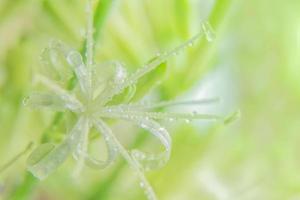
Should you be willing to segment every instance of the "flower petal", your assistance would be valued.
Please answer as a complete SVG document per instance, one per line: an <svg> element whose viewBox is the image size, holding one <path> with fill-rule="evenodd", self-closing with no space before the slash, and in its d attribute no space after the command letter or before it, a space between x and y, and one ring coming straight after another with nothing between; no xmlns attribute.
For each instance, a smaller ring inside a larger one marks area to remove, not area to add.
<svg viewBox="0 0 300 200"><path fill-rule="evenodd" d="M70 64L74 71L76 75L78 80L79 80L79 84L82 92L84 93L82 94L88 95L91 93L91 89L92 85L91 76L90 70L86 67L83 61L82 57L80 53L74 50L68 53L67 58L68 63Z"/></svg>
<svg viewBox="0 0 300 200"><path fill-rule="evenodd" d="M41 68L41 73L46 76L65 85L69 80L72 76L72 71L68 64L66 60L67 52L71 50L69 48L61 42L59 41L53 40L49 45L49 47L45 48L41 55L41 60L43 64Z"/></svg>
<svg viewBox="0 0 300 200"><path fill-rule="evenodd" d="M56 147L52 144L47 143L43 144L33 151L28 160L28 170L36 177L41 180L42 180L48 177L48 175L58 168L66 159L70 152L71 148L69 143L64 142Z"/></svg>
<svg viewBox="0 0 300 200"><path fill-rule="evenodd" d="M76 111L81 111L83 107L80 101L70 93L69 91L65 90L58 85L54 82L46 77L41 75L37 75L36 77L37 81L41 82L44 85L56 94L61 99L67 104L65 105L70 105L69 109Z"/></svg>
<svg viewBox="0 0 300 200"><path fill-rule="evenodd" d="M59 96L54 94L48 93L34 92L36 93L33 93L23 100L23 104L35 108L49 108L53 109L57 111L61 111L67 109L77 112L80 110L80 106L78 104L68 100L65 97L64 99Z"/></svg>
<svg viewBox="0 0 300 200"><path fill-rule="evenodd" d="M218 103L221 100L218 98L206 98L202 99L187 101L163 101L156 103L141 102L135 103L125 104L121 104L114 106L105 106L105 108L110 109L114 109L118 108L124 110L130 111L131 110L150 110L160 108L164 108L174 106L200 106Z"/></svg>
<svg viewBox="0 0 300 200"><path fill-rule="evenodd" d="M98 127L99 130L103 130L105 132L109 133L110 137L111 137L112 141L116 147L117 150L123 157L128 163L130 166L132 168L139 179L140 183L140 187L144 190L146 195L149 200L157 200L157 199L156 195L151 186L147 180L140 166L140 165L135 158L131 156L129 153L117 139L112 133L111 130L107 124L103 121L99 119L100 120L95 120L95 126Z"/></svg>
<svg viewBox="0 0 300 200"><path fill-rule="evenodd" d="M125 106L121 107L106 107L98 112L99 116L106 118L116 118L125 119L146 118L154 119L167 120L172 120L170 121L177 120L189 120L187 121L194 120L207 120L220 121L224 120L224 118L220 116L212 114L204 114L195 112L191 113L181 113L159 112L149 112L138 110L133 110Z"/></svg>
<svg viewBox="0 0 300 200"><path fill-rule="evenodd" d="M77 123L63 143L59 144L56 148L53 144L46 143L48 144L43 144L33 151L33 153L29 156L28 163L28 170L36 177L41 180L46 178L60 166L66 160L69 155L79 143L80 134L86 129L88 128L87 120L82 118Z"/></svg>
<svg viewBox="0 0 300 200"><path fill-rule="evenodd" d="M94 158L87 154L84 154L84 155L86 162L90 167L103 169L113 162L115 160L117 153L117 148L114 142L114 139L111 131L112 130L105 126L102 126L101 122L97 121L95 121L94 124L95 128L101 133L105 141L107 149L108 156L107 156L106 160L99 160Z"/></svg>
<svg viewBox="0 0 300 200"><path fill-rule="evenodd" d="M115 86L124 82L127 76L127 72L123 64L117 61L110 61L108 62L102 63L93 67L92 72L93 89L95 94L94 96L97 97L100 93L102 97L103 93L107 93L107 92L112 90Z"/></svg>
<svg viewBox="0 0 300 200"><path fill-rule="evenodd" d="M159 168L163 166L169 159L171 151L171 147L172 143L171 138L169 135L168 131L164 128L158 123L153 120L148 119L144 118L137 118L135 119L129 120L132 121L142 128L148 131L156 137L162 144L165 148L165 151L158 154L155 154L145 153L138 150L133 150L132 152L132 156L142 165L143 169L147 170L151 170Z"/></svg>
<svg viewBox="0 0 300 200"><path fill-rule="evenodd" d="M119 88L126 80L127 76L127 71L125 67L124 67L122 63L116 61L113 61L102 64L96 68L93 75L99 77L94 77L93 80L96 80L93 85L94 88L98 88L94 85L98 84L98 85L103 87L103 89L100 93L96 95L96 100L94 101L98 104L102 105L106 103L108 101L112 100L112 98L108 100L106 97L114 97L111 95L115 88ZM100 84L99 85L99 80L102 83Z"/></svg>

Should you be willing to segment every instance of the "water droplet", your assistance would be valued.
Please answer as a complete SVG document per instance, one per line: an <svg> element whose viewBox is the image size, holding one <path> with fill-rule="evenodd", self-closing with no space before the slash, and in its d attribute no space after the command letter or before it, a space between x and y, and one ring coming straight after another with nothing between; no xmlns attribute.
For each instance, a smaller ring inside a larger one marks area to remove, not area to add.
<svg viewBox="0 0 300 200"><path fill-rule="evenodd" d="M143 188L145 187L145 183L144 182L140 182L140 187Z"/></svg>
<svg viewBox="0 0 300 200"><path fill-rule="evenodd" d="M206 38L208 42L212 42L215 38L215 35L213 30L211 26L208 22L206 22L202 24L202 28L206 37Z"/></svg>
<svg viewBox="0 0 300 200"><path fill-rule="evenodd" d="M184 123L188 123L192 122L188 119L183 120L186 122Z"/></svg>
<svg viewBox="0 0 300 200"><path fill-rule="evenodd" d="M166 129L161 127L160 129L159 127L159 131L164 132L166 131Z"/></svg>
<svg viewBox="0 0 300 200"><path fill-rule="evenodd" d="M142 123L141 126L142 128L146 129L147 127L148 126Z"/></svg>
<svg viewBox="0 0 300 200"><path fill-rule="evenodd" d="M121 63L114 63L116 64L115 68L116 66L115 71L115 75L114 82L118 84L122 83L126 80L127 76L127 72L126 70Z"/></svg>
<svg viewBox="0 0 300 200"><path fill-rule="evenodd" d="M28 105L28 102L30 97L25 97L22 102L23 105L26 106Z"/></svg>
<svg viewBox="0 0 300 200"><path fill-rule="evenodd" d="M78 67L82 65L83 61L81 56L79 52L75 51L72 51L68 54L67 59L68 63L73 66L76 67Z"/></svg>
<svg viewBox="0 0 300 200"><path fill-rule="evenodd" d="M174 118L170 118L168 119L170 122L174 122L176 120Z"/></svg>
<svg viewBox="0 0 300 200"><path fill-rule="evenodd" d="M80 28L79 31L80 37L85 37L86 33L85 29L84 28Z"/></svg>

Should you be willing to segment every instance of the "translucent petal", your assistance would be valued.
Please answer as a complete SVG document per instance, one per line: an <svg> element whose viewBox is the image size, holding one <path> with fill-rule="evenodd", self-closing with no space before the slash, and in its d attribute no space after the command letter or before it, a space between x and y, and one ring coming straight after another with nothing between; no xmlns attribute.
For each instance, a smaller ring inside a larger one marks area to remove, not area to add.
<svg viewBox="0 0 300 200"><path fill-rule="evenodd" d="M79 81L80 87L82 92L86 95L90 93L91 91L91 75L89 70L85 65L82 58L81 54L78 52L73 50L68 53L67 58L68 63L70 64L74 71Z"/></svg>
<svg viewBox="0 0 300 200"><path fill-rule="evenodd" d="M142 115L138 116L133 112L122 112L120 109L118 112L114 112L113 109L110 113L110 117L122 119L131 121L135 123L142 128L148 131L156 137L162 144L165 148L165 151L161 153L157 154L147 154L136 150L132 152L132 156L140 163L143 169L149 170L159 168L163 166L169 158L171 149L171 139L167 131L167 130L162 127L158 123L153 120L147 115Z"/></svg>
<svg viewBox="0 0 300 200"><path fill-rule="evenodd" d="M66 140L71 144L73 150L77 150L76 149L80 143L84 134L88 132L89 128L89 120L87 118L83 117L81 117L76 124L69 134Z"/></svg>
<svg viewBox="0 0 300 200"><path fill-rule="evenodd" d="M133 118L145 118L158 119L167 120L171 119L176 120L223 120L223 118L217 115L209 114L195 113L197 112L189 113L178 113L158 112L149 112L137 110L133 110L124 106L122 107L108 107L104 109L101 110L98 114L103 117L112 118L128 119Z"/></svg>
<svg viewBox="0 0 300 200"><path fill-rule="evenodd" d="M37 75L36 77L37 81L41 82L44 85L49 89L63 101L68 107L70 109L74 111L82 111L83 107L80 101L78 101L76 97L75 97L68 91L62 88L54 82L46 77L41 75Z"/></svg>
<svg viewBox="0 0 300 200"><path fill-rule="evenodd" d="M48 175L58 168L66 159L69 154L71 150L71 147L69 143L65 142L55 147L51 144L44 144L37 148L30 156L28 162L28 170L37 178L42 180L48 177Z"/></svg>
<svg viewBox="0 0 300 200"><path fill-rule="evenodd" d="M112 88L121 83L124 82L127 76L127 72L126 70L120 62L114 61L109 61L93 67L92 72L92 78L93 84L94 96L98 96L105 88L106 92L111 90Z"/></svg>
<svg viewBox="0 0 300 200"><path fill-rule="evenodd" d="M115 108L119 108L123 110L134 110L138 109L143 110L147 110L159 108L164 108L172 106L199 106L212 104L217 103L221 100L218 98L206 98L204 99L195 100L189 101L164 101L156 103L140 102L139 103L123 104L115 106L106 106L106 108L114 109Z"/></svg>
<svg viewBox="0 0 300 200"><path fill-rule="evenodd" d="M73 140L74 145L73 156L77 161L77 165L73 173L74 177L78 177L83 169L84 168L85 160L85 155L86 155L88 151L89 129L89 124L87 119L83 118L82 119L82 128L80 132L73 132L73 135L71 135L71 138L75 138Z"/></svg>
<svg viewBox="0 0 300 200"><path fill-rule="evenodd" d="M95 120L95 126L99 128L104 130L111 135L112 142L114 143L117 149L117 150L124 158L128 163L130 166L132 168L139 179L140 181L140 186L144 191L148 199L149 200L157 200L157 199L156 195L151 186L147 180L142 170L141 169L140 165L137 161L137 160L132 157L129 153L117 139L112 133L109 127L106 123L101 120Z"/></svg>
<svg viewBox="0 0 300 200"><path fill-rule="evenodd" d="M53 172L66 160L69 155L77 146L79 142L80 135L84 130L88 128L87 120L82 118L77 122L77 123L63 143L62 143L56 147L52 144L43 144L34 151L30 156L28 160L28 170L36 177L42 180L46 178Z"/></svg>
<svg viewBox="0 0 300 200"><path fill-rule="evenodd" d="M104 89L98 94L100 95L96 95L96 100L97 104L101 104L106 103L105 101L106 97L111 96L112 98L111 94L114 90L115 88L119 88L125 81L127 77L127 71L125 67L124 67L122 63L115 61L111 61L113 62L108 62L97 67L94 73L93 72L94 79L93 77L94 85L96 85L92 87L96 88L103 87Z"/></svg>
<svg viewBox="0 0 300 200"><path fill-rule="evenodd" d="M91 156L87 154L85 155L86 161L86 162L90 167L103 169L113 162L115 160L117 153L117 148L115 142L114 144L114 140L111 129L109 127L105 126L103 126L101 121L95 121L94 124L95 128L101 133L104 139L107 149L107 156L106 160L102 160L96 159Z"/></svg>
<svg viewBox="0 0 300 200"><path fill-rule="evenodd" d="M153 154L141 152L142 151L136 150L132 151L132 156L142 165L143 169L147 170L151 170L159 168L163 166L169 159L171 151L171 147L172 143L171 139L167 130L164 128L158 123L153 120L142 118L138 118L130 120L134 122L142 128L148 131L152 134L161 142L165 149L165 151L161 153L157 154Z"/></svg>
<svg viewBox="0 0 300 200"><path fill-rule="evenodd" d="M50 108L59 111L67 109L71 110L75 112L76 112L80 111L81 107L78 104L71 101L67 101L66 98L64 99L57 95L49 93L42 93L37 92L33 93L29 96L23 100L23 104L35 108Z"/></svg>
<svg viewBox="0 0 300 200"><path fill-rule="evenodd" d="M43 64L41 68L41 70L42 74L47 76L52 79L58 81L63 84L66 84L68 81L72 76L72 70L69 66L66 60L67 53L71 50L62 43L58 41L53 40L46 49L45 48L41 55L41 60Z"/></svg>

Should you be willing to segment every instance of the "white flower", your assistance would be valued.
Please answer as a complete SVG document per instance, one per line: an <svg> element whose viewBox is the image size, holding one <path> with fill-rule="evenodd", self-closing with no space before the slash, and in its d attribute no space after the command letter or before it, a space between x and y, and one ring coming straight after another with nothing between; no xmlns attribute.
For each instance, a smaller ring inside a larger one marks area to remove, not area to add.
<svg viewBox="0 0 300 200"><path fill-rule="evenodd" d="M161 66L170 56L175 55L186 48L202 35L205 34L211 38L211 34L208 29L209 27L204 24L203 28L203 32L171 51L160 55L139 69L134 73L128 76L126 70L120 62L110 62L99 65L94 63L93 59L92 20L92 12L89 8L89 19L87 35L87 49L86 62L84 62L80 53L66 47L61 42L54 42L46 49L42 55L45 66L43 73L36 76L36 80L44 85L49 90L46 92L39 92L31 94L25 101L26 104L36 107L47 107L56 110L62 111L67 110L77 115L77 121L62 143L57 146L49 143L43 144L32 153L28 161L28 169L35 176L40 179L44 179L61 165L71 153L78 162L77 172L86 164L93 167L104 168L113 162L118 154L122 155L135 171L141 181L141 185L145 190L149 199L156 199L155 194L144 176L143 171L157 168L162 166L169 160L171 149L171 139L167 130L160 125L156 120L165 119L182 119L186 120L199 119L205 119L220 120L221 118L215 115L192 113L181 113L155 112L152 110L163 107L178 105L191 105L215 102L218 99L205 99L192 101L180 102L169 101L151 104L135 103L127 103L133 97L135 90L135 86L139 79L159 66ZM159 140L166 150L158 154L147 154L138 150L134 150L130 152L126 150L114 135L105 120L110 118L126 120L134 123L149 132ZM106 160L98 160L91 157L88 153L88 137L89 131L94 126L103 137L108 150L108 155ZM78 81L77 86L71 91L66 89L67 83L74 73ZM115 97L123 93L127 93L126 98L123 103L115 101ZM67 62L69 67L65 67Z"/></svg>

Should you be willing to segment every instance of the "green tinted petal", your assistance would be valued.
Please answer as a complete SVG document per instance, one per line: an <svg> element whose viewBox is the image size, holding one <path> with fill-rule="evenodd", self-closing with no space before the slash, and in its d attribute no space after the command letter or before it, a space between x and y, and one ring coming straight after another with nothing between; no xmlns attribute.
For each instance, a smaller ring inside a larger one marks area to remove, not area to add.
<svg viewBox="0 0 300 200"><path fill-rule="evenodd" d="M37 178L42 180L46 178L60 166L66 160L70 153L74 151L74 150L78 145L80 141L80 136L88 127L88 122L86 118L81 118L76 124L64 142L55 147L55 145L51 144L43 144L33 151L28 160L28 170Z"/></svg>
<svg viewBox="0 0 300 200"><path fill-rule="evenodd" d="M111 95L113 91L114 92L115 88L123 87L121 85L126 81L127 77L127 71L125 67L124 67L122 63L116 61L112 61L112 62L105 63L99 66L98 65L98 70L95 71L93 81L94 79L94 88L100 87L104 87L102 91L97 95L96 96L96 100L97 104L102 104L107 102L107 98L105 97L114 97ZM119 95L123 95L121 90ZM112 100L111 98L108 100Z"/></svg>
<svg viewBox="0 0 300 200"><path fill-rule="evenodd" d="M142 167L146 170L151 170L159 168L163 166L169 159L171 153L171 149L172 143L171 138L167 130L164 128L158 123L153 120L148 119L144 118L138 118L130 120L132 121L142 128L148 131L159 140L164 147L166 151L157 154L151 153L145 153L141 151L137 150L133 150L132 153L132 157L137 160Z"/></svg>
<svg viewBox="0 0 300 200"><path fill-rule="evenodd" d="M46 93L37 93L38 92L31 94L31 95L24 99L23 103L25 104L23 105L29 106L35 108L50 108L56 110L63 110L69 107L73 107L73 105L71 105L67 102L62 99L58 96L54 94Z"/></svg>
<svg viewBox="0 0 300 200"><path fill-rule="evenodd" d="M49 45L42 53L41 56L41 60L43 64L41 68L41 73L46 76L65 85L72 76L73 74L72 70L69 66L66 59L67 53L71 50L62 43L54 40Z"/></svg>
<svg viewBox="0 0 300 200"><path fill-rule="evenodd" d="M81 54L79 52L72 50L74 51L70 51L67 56L67 60L70 65L74 71L76 75L80 85L81 90L86 96L91 90L91 75L88 68L86 66L83 61Z"/></svg>
<svg viewBox="0 0 300 200"><path fill-rule="evenodd" d="M32 154L30 156L28 160L28 170L36 177L41 180L42 180L48 177L50 173L54 171L65 161L71 150L71 148L70 143L66 142L64 142L56 147L52 144L43 144L34 150Z"/></svg>

